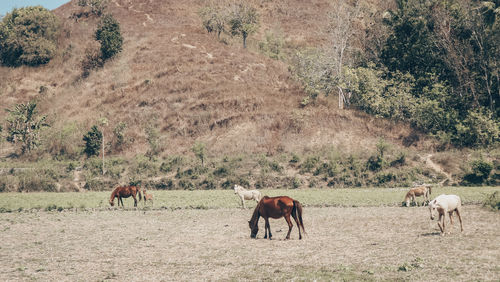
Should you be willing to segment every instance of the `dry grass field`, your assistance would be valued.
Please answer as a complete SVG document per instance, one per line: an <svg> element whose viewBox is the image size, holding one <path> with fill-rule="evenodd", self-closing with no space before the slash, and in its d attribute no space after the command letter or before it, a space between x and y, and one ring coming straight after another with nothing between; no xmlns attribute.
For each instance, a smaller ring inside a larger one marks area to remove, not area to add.
<svg viewBox="0 0 500 282"><path fill-rule="evenodd" d="M0 218L0 280L87 281L115 280L120 281L255 280L379 280L439 281L498 280L500 276L500 214L475 205L465 205L463 213L465 231L461 233L456 225L451 235L440 237L436 222L431 222L426 207L403 208L396 207L305 207L304 212L305 227L308 234L304 240L299 240L296 227L292 230L291 239L285 242L286 228L284 219L270 220L274 237L272 241L263 239L263 220L259 222L261 228L257 239L251 239L247 222L253 210L230 209L128 210L115 210L46 212L42 211L4 213Z"/></svg>

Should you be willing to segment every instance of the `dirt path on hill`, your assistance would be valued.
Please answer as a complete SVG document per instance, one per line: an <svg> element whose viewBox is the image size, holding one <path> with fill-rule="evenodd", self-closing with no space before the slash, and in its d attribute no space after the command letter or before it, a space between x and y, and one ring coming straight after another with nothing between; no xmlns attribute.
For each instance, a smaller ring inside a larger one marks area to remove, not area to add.
<svg viewBox="0 0 500 282"><path fill-rule="evenodd" d="M432 158L433 154L428 154L424 159L425 164L432 169L437 172L442 174L446 176L446 177L447 178L442 181L438 183L441 185L442 185L447 182L449 183L453 183L453 179L451 174L443 170L441 166L432 161Z"/></svg>

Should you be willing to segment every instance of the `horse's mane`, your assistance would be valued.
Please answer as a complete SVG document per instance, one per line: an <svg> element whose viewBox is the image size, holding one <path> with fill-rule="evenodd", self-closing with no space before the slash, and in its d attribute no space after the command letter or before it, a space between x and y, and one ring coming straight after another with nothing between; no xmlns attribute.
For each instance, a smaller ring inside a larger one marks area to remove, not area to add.
<svg viewBox="0 0 500 282"><path fill-rule="evenodd" d="M114 201L114 199L118 193L118 191L120 187L115 188L112 192L111 195L111 196L109 201L112 202Z"/></svg>
<svg viewBox="0 0 500 282"><path fill-rule="evenodd" d="M259 209L260 211L260 207L262 203L262 201L259 201L259 202L255 208L251 218L250 221L252 223L253 223L257 220L259 219L260 214Z"/></svg>

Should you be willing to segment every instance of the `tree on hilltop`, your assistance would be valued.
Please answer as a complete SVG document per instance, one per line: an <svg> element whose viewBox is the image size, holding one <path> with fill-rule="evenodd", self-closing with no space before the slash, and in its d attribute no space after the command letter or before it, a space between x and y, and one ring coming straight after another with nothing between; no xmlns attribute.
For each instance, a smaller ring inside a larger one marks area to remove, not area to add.
<svg viewBox="0 0 500 282"><path fill-rule="evenodd" d="M108 60L114 56L118 53L122 51L123 39L120 30L120 23L110 14L108 14L103 16L101 20L95 33L95 38L101 45L100 49L101 51L101 56L104 61Z"/></svg>
<svg viewBox="0 0 500 282"><path fill-rule="evenodd" d="M228 22L230 30L228 31L234 36L241 36L243 40L243 47L246 48L246 41L248 36L256 31L258 27L259 23L259 16L256 9L245 2L242 1L231 6L229 12L229 18Z"/></svg>
<svg viewBox="0 0 500 282"><path fill-rule="evenodd" d="M59 22L56 16L50 11L40 6L30 6L22 8L15 9L2 18L0 24L0 60L2 64L9 66L16 66L23 65L36 66L48 63L56 55L57 40L57 36L59 32Z"/></svg>

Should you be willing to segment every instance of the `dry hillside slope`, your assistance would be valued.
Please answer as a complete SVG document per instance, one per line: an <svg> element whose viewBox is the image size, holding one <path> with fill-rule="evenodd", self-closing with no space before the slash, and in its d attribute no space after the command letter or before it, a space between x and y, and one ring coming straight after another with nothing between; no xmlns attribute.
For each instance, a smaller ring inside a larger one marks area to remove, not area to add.
<svg viewBox="0 0 500 282"><path fill-rule="evenodd" d="M94 17L75 19L72 15L81 9L74 0L55 10L63 25L58 56L47 65L36 68L0 68L0 94L5 108L37 98L43 113L48 115L54 130L62 130L72 123L77 128L73 134L66 137L82 144L82 135L103 116L109 120L107 131L112 132L113 127L121 121L127 124L126 136L134 140L121 154L144 153L147 149L145 127L157 128L164 143L163 155L188 153L195 141L205 142L208 154L217 155L240 153L273 153L281 151L296 152L334 145L345 151L374 150L376 141L381 137L398 146L412 132L408 127L373 118L353 110L338 110L336 97L321 98L316 105L300 108L300 101L305 95L300 85L295 81L286 64L260 54L255 48L243 49L238 40L228 39L229 44L222 43L203 29L197 11L205 1L189 0L184 1L166 0L111 0L108 9L119 21L124 39L124 49L117 57L85 79L79 79L85 49L95 45L92 38L98 20ZM251 38L255 41L262 37L266 29L280 25L287 39L298 44L322 44L321 26L331 2L317 0L308 5L298 1L254 1L263 17L259 32ZM1 111L0 119L4 120L6 113ZM40 91L42 85L47 91Z"/></svg>

